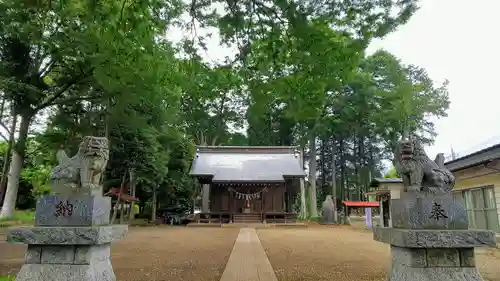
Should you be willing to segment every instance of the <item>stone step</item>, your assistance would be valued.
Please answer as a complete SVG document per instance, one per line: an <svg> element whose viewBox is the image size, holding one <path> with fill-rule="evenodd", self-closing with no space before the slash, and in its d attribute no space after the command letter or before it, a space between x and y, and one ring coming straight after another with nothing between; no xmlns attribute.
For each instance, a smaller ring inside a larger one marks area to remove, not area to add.
<svg viewBox="0 0 500 281"><path fill-rule="evenodd" d="M235 219L234 222L235 223L261 223L261 222L260 218L259 220L239 220Z"/></svg>
<svg viewBox="0 0 500 281"><path fill-rule="evenodd" d="M233 218L233 222L236 223L261 223L262 221L261 215L259 214L235 214Z"/></svg>
<svg viewBox="0 0 500 281"><path fill-rule="evenodd" d="M196 223L191 223L187 224L187 227L208 227L208 228L212 227L235 228L254 228L258 229L263 228L306 228L309 226L304 223L264 223L258 222L236 223L229 224L211 223L198 223L194 222Z"/></svg>

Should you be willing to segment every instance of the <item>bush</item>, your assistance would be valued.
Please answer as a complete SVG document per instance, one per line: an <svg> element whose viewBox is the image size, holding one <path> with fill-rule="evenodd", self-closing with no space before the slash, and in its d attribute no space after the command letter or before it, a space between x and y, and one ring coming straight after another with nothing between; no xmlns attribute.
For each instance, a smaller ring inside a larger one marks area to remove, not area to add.
<svg viewBox="0 0 500 281"><path fill-rule="evenodd" d="M0 276L0 281L13 281L15 280L15 276Z"/></svg>
<svg viewBox="0 0 500 281"><path fill-rule="evenodd" d="M316 222L321 222L322 221L322 217L312 217L308 220Z"/></svg>

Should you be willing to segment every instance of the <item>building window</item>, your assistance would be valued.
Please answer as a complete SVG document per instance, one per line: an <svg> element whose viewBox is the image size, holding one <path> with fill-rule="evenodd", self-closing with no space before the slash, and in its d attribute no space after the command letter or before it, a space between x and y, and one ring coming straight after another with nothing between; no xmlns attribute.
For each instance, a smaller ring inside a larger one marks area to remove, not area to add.
<svg viewBox="0 0 500 281"><path fill-rule="evenodd" d="M453 192L453 197L457 200L463 201L467 210L468 215L469 227L476 229L486 229L500 232L500 229L493 185L484 187L461 191L457 191Z"/></svg>
<svg viewBox="0 0 500 281"><path fill-rule="evenodd" d="M453 198L457 201L464 203L464 199L463 192L461 191L454 191L456 192L452 192Z"/></svg>
<svg viewBox="0 0 500 281"><path fill-rule="evenodd" d="M500 227L498 217L498 212L496 207L495 196L494 187L489 187L491 188L484 189L485 206L485 210L486 218L488 229L500 232Z"/></svg>

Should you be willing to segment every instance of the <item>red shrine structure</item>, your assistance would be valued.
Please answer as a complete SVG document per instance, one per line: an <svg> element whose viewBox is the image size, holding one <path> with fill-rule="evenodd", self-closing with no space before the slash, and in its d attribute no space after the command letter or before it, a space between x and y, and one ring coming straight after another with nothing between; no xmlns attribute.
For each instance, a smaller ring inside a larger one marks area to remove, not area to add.
<svg viewBox="0 0 500 281"><path fill-rule="evenodd" d="M251 222L260 223L294 223L297 216L292 207L295 199L300 193L300 185L305 176L298 147L276 147L244 146L240 147L220 146L199 146L190 173L198 180L201 190L202 210L196 219L198 223L247 223Z"/></svg>

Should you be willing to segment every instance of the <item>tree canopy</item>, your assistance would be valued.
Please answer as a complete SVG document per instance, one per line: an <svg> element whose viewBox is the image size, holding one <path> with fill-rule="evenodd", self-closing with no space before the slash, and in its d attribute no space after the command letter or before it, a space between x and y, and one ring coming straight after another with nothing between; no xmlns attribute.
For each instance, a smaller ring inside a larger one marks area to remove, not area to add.
<svg viewBox="0 0 500 281"><path fill-rule="evenodd" d="M406 133L431 144L436 133L430 117L444 117L449 106L447 83L438 86L420 66L406 64L384 49L368 55L365 49L374 38L381 38L407 22L418 7L418 0L390 1L297 1L275 0L216 1L194 0L189 2L152 0L135 2L119 1L21 1L7 0L0 3L0 18L4 24L0 28L0 122L3 141L0 147L4 156L0 196L5 198L0 217L12 215L16 201L18 207L32 207L35 196L51 191L46 179L55 162L55 152L62 147L68 152L74 153L84 135L107 136L110 141L110 158L104 179L105 190L125 185L137 195L143 205L165 206L174 205L192 206L196 201L200 189L188 173L197 145L299 145L306 154L306 160L319 176L309 179L310 216L316 214L316 202L323 200L326 194L336 191L338 198L362 200L371 178L381 174L383 160L390 159L395 142ZM235 49L236 55L217 62L208 62L204 57L208 40L217 40L213 34L199 35L201 27L215 30L221 45ZM176 42L164 34L173 29L182 30L183 38ZM332 191L332 176L337 189Z"/></svg>

